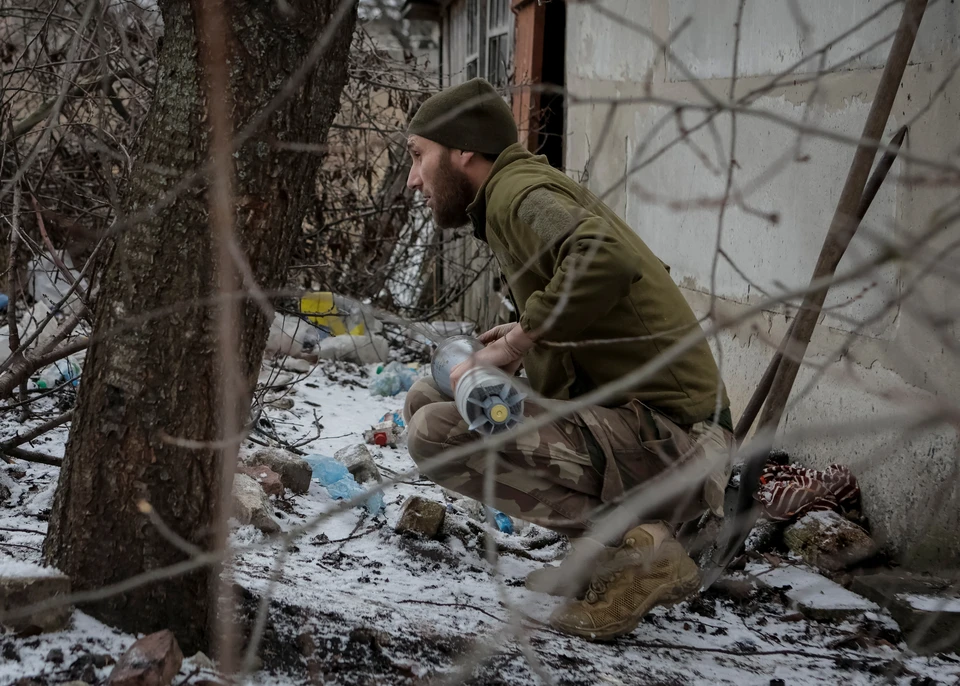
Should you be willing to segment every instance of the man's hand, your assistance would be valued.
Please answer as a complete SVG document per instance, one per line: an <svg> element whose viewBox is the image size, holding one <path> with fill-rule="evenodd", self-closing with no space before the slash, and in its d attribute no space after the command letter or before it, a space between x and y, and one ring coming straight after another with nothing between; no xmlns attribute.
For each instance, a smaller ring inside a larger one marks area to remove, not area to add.
<svg viewBox="0 0 960 686"><path fill-rule="evenodd" d="M518 322L509 322L492 328L479 336L478 340L485 345L487 345L506 336L513 328L517 326Z"/></svg>
<svg viewBox="0 0 960 686"><path fill-rule="evenodd" d="M476 352L467 360L452 369L450 375L451 388L455 391L460 379L466 371L475 366L487 366L499 368L510 376L518 369L523 357L535 344L535 340L520 327L513 324L503 325L510 327L508 331L495 338L481 350ZM491 334L502 327L496 327L485 334Z"/></svg>

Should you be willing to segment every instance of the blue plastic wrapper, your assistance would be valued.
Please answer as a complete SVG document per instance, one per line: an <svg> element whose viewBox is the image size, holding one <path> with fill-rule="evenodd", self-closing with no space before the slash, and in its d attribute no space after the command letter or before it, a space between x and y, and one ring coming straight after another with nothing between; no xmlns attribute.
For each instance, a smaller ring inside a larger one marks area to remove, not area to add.
<svg viewBox="0 0 960 686"><path fill-rule="evenodd" d="M309 455L305 458L312 469L312 474L334 499L349 499L363 493L365 489L359 484L345 466L332 457L320 455ZM385 505L382 493L378 492L367 499L365 506L370 515L374 516L385 509Z"/></svg>
<svg viewBox="0 0 960 686"><path fill-rule="evenodd" d="M378 421L380 423L388 421L392 421L395 425L402 428L406 426L399 411L393 411L395 412L388 413L382 416Z"/></svg>
<svg viewBox="0 0 960 686"><path fill-rule="evenodd" d="M493 520L498 530L504 533L513 534L514 530L513 522L509 516L502 512L493 508L487 508L493 515Z"/></svg>
<svg viewBox="0 0 960 686"><path fill-rule="evenodd" d="M401 392L408 391L416 380L417 376L416 372L398 362L394 361L389 363L375 378L369 387L372 394L387 397L394 396Z"/></svg>

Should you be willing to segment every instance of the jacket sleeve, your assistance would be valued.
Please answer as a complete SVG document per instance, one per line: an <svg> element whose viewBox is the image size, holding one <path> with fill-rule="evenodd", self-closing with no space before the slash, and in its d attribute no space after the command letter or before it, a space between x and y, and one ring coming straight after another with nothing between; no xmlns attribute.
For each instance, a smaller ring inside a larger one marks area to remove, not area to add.
<svg viewBox="0 0 960 686"><path fill-rule="evenodd" d="M627 295L632 285L641 276L637 265L630 263L627 249L618 241L616 229L604 218L584 207L564 192L548 188L539 188L527 194L519 203L511 219L518 223L511 237L519 243L516 247L520 255L540 255L536 262L550 281L544 289L533 293L527 300L520 322L523 331L535 331L541 339L551 341L572 341L593 322L607 314L619 299Z"/></svg>

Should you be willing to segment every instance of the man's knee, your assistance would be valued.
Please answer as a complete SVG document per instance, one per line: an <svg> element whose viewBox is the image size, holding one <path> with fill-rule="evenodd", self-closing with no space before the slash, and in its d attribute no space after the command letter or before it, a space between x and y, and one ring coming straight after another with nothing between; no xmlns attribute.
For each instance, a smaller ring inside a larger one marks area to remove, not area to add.
<svg viewBox="0 0 960 686"><path fill-rule="evenodd" d="M407 421L408 433L407 447L411 456L418 465L422 462L438 455L450 445L450 441L467 432L466 426L452 402L439 403L433 402L419 407Z"/></svg>
<svg viewBox="0 0 960 686"><path fill-rule="evenodd" d="M432 403L442 402L451 400L443 395L432 379L426 378L421 378L416 381L410 389L407 394L403 410L403 415L404 421L408 424L420 409Z"/></svg>

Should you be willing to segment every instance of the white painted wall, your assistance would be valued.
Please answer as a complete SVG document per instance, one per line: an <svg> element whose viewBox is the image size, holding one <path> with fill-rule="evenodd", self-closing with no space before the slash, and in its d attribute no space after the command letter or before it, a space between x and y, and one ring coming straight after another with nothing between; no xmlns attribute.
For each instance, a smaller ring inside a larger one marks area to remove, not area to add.
<svg viewBox="0 0 960 686"><path fill-rule="evenodd" d="M568 112L567 166L573 176L587 172L589 186L623 216L666 263L698 313L708 313L713 293L718 312L735 317L767 295L808 283L854 152L850 145L820 135L799 136L789 121L855 139L863 127L903 4L879 0L795 0L806 29L796 20L787 0L746 0L739 55L737 97L770 84L772 78L806 57L807 61L753 102L754 112L736 117L735 183L743 198L726 209L720 244L736 265L714 259L731 136L731 119L726 113L624 180L625 173L704 119L703 109L687 109L677 117L675 103L701 106L711 98L728 100L738 0L603 0L599 5L626 18L625 23L608 18L586 3L568 4L568 88L577 101ZM839 438L826 432L823 426L901 416L933 402L960 404L960 335L958 286L931 268L900 262L830 292L827 313L812 342L785 424L785 446L799 462L822 467L835 462L850 464L862 482L866 510L877 535L913 567L953 566L960 562L960 497L956 492L957 438L945 426L907 431L901 418ZM905 150L957 164L960 147L960 76L944 89L943 81L960 58L960 3L941 0L929 6L887 129L887 138L903 123L911 124ZM957 185L913 184L903 177L936 174L912 161L897 162L840 267L841 274L875 255L885 241L904 239L925 230L936 208L957 195ZM776 305L759 318L729 331L716 344L736 416L742 409L786 328L786 309ZM663 39L677 32L670 56L626 23L631 21ZM948 322L938 335L924 321L931 312ZM960 236L957 226L935 244L943 247ZM834 39L873 15L867 26L838 41ZM823 65L840 69L815 80ZM818 50L831 42L822 62Z"/></svg>

